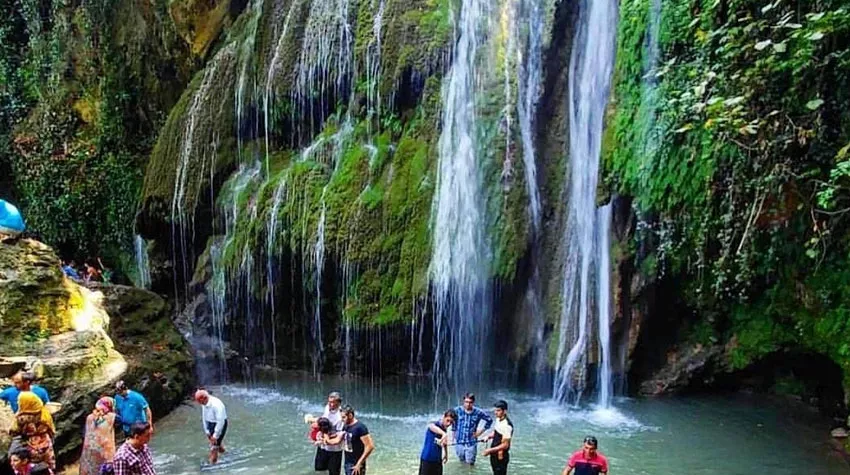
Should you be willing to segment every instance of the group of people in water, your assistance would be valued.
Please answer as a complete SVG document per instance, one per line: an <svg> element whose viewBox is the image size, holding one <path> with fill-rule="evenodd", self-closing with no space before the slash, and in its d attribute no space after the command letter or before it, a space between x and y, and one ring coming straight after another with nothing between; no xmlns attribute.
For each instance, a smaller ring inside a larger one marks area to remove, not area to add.
<svg viewBox="0 0 850 475"><path fill-rule="evenodd" d="M102 396L86 420L79 475L157 475L148 444L154 432L151 410L143 395L130 389L122 380L115 385L114 397ZM508 403L501 399L494 403L491 415L475 405L475 395L467 392L458 407L446 410L440 418L427 424L419 462L418 475L442 475L452 446L460 463L473 467L478 457L478 443L490 443L480 454L488 458L493 475L507 475L515 427L508 415ZM48 392L36 383L32 373L20 372L13 377L14 385L0 392L0 401L7 402L15 414L9 458L15 475L52 475L56 467L53 445L55 429L51 412L46 405L50 402ZM376 445L366 425L357 419L354 408L344 404L340 392L330 392L321 416L305 415L305 423L310 425L309 442L316 446L314 470L332 475L366 475L368 458L376 451ZM228 417L224 403L204 388L198 388L192 397L201 407L202 430L209 444L208 460L211 465L217 463L220 455L226 452L224 441L228 431ZM561 475L596 475L608 473L608 461L598 450L598 440L591 435L584 439L582 448L569 458ZM116 442L121 440L122 444L116 449Z"/></svg>
<svg viewBox="0 0 850 475"><path fill-rule="evenodd" d="M80 475L154 475L152 459L147 444L153 431L151 410L144 396L130 389L122 380L116 383L114 396L104 396L98 399L91 413L87 416L80 464ZM19 372L12 377L13 385L0 392L0 400L8 404L15 416L10 433L13 438L8 453L11 466L15 475L52 475L57 468L53 443L56 435L56 431L48 392L44 387L34 384L35 376L32 372ZM124 440L116 451L116 442Z"/></svg>
<svg viewBox="0 0 850 475"><path fill-rule="evenodd" d="M481 456L488 457L493 475L507 475L514 427L508 415L508 403L503 400L497 400L493 406L493 416L475 405L475 394L466 393L459 407L445 411L441 418L428 423L420 456L418 475L441 475L449 457L449 447L453 446L460 463L473 466L477 460L479 442L491 444L481 452ZM326 472L330 475L339 475L342 467L346 475L364 475L366 471L366 461L375 450L375 444L366 426L356 418L354 409L348 405L343 406L340 392L331 392L321 417L305 416L305 422L311 425L310 440L317 446L314 467L317 472ZM561 475L596 475L608 473L608 463L606 457L598 452L598 440L592 436L586 436L581 449L571 455Z"/></svg>

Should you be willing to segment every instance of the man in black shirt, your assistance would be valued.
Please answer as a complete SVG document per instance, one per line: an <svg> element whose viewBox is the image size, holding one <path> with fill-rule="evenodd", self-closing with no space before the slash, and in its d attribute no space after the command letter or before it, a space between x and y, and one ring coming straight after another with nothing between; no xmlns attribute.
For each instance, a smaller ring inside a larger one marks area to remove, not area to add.
<svg viewBox="0 0 850 475"><path fill-rule="evenodd" d="M492 441L491 447L486 449L481 453L485 456L490 456L491 467L493 475L507 475L507 470L510 459L509 452L511 445L514 429L514 427L507 415L508 406L507 402L503 400L498 400L494 406L495 423L493 426L493 433L488 436Z"/></svg>
<svg viewBox="0 0 850 475"><path fill-rule="evenodd" d="M363 423L356 419L354 409L350 406L346 405L340 411L345 424L344 431L330 443L338 443L342 439L344 450L344 467L345 475L365 475L366 471L366 461L375 448L372 438L367 428Z"/></svg>

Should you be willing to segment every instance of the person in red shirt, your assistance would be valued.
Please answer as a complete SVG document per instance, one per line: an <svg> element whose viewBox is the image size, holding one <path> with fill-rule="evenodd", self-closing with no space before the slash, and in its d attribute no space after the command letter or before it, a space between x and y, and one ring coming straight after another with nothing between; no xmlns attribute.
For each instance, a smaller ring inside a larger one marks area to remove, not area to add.
<svg viewBox="0 0 850 475"><path fill-rule="evenodd" d="M572 455L562 473L562 475L591 475L608 474L608 463L606 457L597 451L598 443L596 438L592 436L587 436L584 440L583 448Z"/></svg>

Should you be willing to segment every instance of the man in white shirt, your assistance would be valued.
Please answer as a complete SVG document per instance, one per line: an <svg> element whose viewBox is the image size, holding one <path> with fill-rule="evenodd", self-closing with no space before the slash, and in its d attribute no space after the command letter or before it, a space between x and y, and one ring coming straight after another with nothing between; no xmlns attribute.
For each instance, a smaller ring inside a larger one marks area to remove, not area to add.
<svg viewBox="0 0 850 475"><path fill-rule="evenodd" d="M217 461L219 453L224 453L225 449L223 444L223 440L226 434L228 425L226 409L223 403L220 399L209 394L206 390L201 389L195 392L194 398L198 403L202 405L202 419L203 429L209 441L210 445L209 463L214 465Z"/></svg>
<svg viewBox="0 0 850 475"><path fill-rule="evenodd" d="M335 436L344 430L345 424L340 411L340 406L342 401L340 393L336 392L331 392L328 397L328 403L324 410L322 417L327 418L330 422L331 427L328 433L319 435L317 451L314 464L315 471L328 471L329 475L339 475L341 471L343 450L343 441L339 440L336 444L327 443L332 439L339 439ZM310 423L314 423L319 419L312 416L306 416L305 422Z"/></svg>

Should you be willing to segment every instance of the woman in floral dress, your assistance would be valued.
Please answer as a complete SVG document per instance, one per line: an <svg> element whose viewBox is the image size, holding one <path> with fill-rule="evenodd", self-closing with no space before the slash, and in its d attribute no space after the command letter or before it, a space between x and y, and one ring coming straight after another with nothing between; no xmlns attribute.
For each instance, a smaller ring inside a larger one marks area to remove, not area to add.
<svg viewBox="0 0 850 475"><path fill-rule="evenodd" d="M80 475L98 475L102 464L111 463L115 454L115 435L114 431L116 415L114 411L114 400L109 397L103 397L97 402L93 411L87 418L82 455L80 461Z"/></svg>

